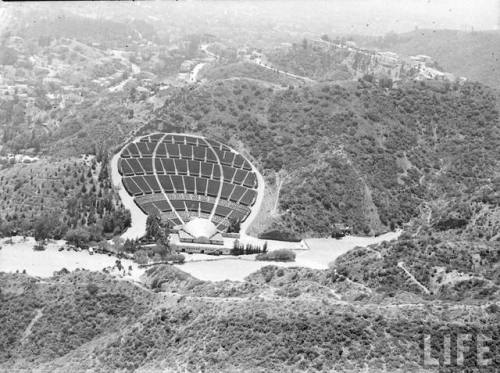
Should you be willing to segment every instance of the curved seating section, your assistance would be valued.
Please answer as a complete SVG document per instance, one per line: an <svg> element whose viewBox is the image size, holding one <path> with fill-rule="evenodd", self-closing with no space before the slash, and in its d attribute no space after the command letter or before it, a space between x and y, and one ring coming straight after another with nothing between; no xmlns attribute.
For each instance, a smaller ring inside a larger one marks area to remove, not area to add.
<svg viewBox="0 0 500 373"><path fill-rule="evenodd" d="M257 197L257 177L250 164L244 157L219 142L201 137L173 134L161 134L157 133L143 137L124 148L119 159L118 167L126 191L134 197L134 201L144 213L158 215L163 219L169 221L175 226L186 222L195 217L211 218L220 231L227 230L230 219L246 220Z"/></svg>

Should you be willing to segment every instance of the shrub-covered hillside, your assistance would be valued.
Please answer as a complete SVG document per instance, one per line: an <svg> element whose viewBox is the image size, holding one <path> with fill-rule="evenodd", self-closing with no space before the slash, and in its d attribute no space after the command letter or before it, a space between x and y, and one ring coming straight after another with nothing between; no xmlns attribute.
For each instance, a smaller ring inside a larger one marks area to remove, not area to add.
<svg viewBox="0 0 500 373"><path fill-rule="evenodd" d="M422 371L422 334L432 334L436 344L445 333L481 331L493 340L492 349L498 349L498 310L493 306L427 303L414 296L410 301L394 298L359 297L348 304L336 298L347 293L346 281L328 271L267 267L252 275L243 283L221 282L217 283L193 282L186 286L189 277L180 273L169 274L169 267L165 266L154 272L164 271L165 285L159 293L102 275L79 271L69 274L61 274L42 282L23 275L0 275L0 320L4 328L0 338L0 369L6 371L39 369L54 372L75 371L168 372L195 371L220 372L361 371ZM470 367L477 363L472 349L465 354L465 366ZM498 359L491 366L498 367Z"/></svg>
<svg viewBox="0 0 500 373"><path fill-rule="evenodd" d="M500 300L500 184L497 177L494 190L482 191L480 194L446 201L440 200L426 205L423 212L423 219L414 221L406 230L397 241L374 246L367 249L362 248L356 249L338 258L332 268L340 274L381 292L393 292L407 291L433 298L448 300ZM415 277L414 281L405 270Z"/></svg>
<svg viewBox="0 0 500 373"><path fill-rule="evenodd" d="M68 230L83 227L90 233L90 240L99 241L107 236L120 233L130 225L130 213L122 205L117 194L112 188L108 173L107 157L96 157L88 156L84 158L75 158L63 160L40 160L31 164L15 164L0 170L0 235L7 236L13 234L34 235L36 239L53 238L62 238Z"/></svg>
<svg viewBox="0 0 500 373"><path fill-rule="evenodd" d="M299 233L313 232L328 235L334 222L344 222L353 226L355 233L371 233L401 225L419 214L422 203L440 198L445 200L491 187L492 178L499 170L500 135L496 97L489 89L479 84L452 85L435 81L404 84L400 88L388 89L363 81L344 86L324 84L281 90L265 88L255 82L239 79L171 90L164 106L154 114L156 118L144 130L160 130L168 126L217 138L230 144L254 158L264 172L283 170L287 177L280 194L281 216L273 224L287 227Z"/></svg>

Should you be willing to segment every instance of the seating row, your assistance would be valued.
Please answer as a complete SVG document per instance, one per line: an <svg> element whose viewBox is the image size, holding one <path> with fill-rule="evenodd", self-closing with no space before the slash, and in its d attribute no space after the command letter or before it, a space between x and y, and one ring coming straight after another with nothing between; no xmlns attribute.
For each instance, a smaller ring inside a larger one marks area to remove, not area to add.
<svg viewBox="0 0 500 373"><path fill-rule="evenodd" d="M177 214L173 212L166 201L162 201L141 203L136 203L145 214L163 216L170 220L176 219L178 213L184 220L188 220L194 217L198 217L202 216L206 217L210 215L213 209L213 204L193 201L183 201L178 200L173 201L174 207L177 212ZM239 211L228 209L218 205L215 210L215 214L213 220L215 224L222 223L225 219L228 223L230 219L233 219L243 221L247 218L249 214L248 212L244 213Z"/></svg>
<svg viewBox="0 0 500 373"><path fill-rule="evenodd" d="M210 146L215 149L224 150L222 151L230 150L230 148L223 144L215 140L211 140L200 137L196 137L187 135L173 134L164 134L159 133L146 136L142 137L139 142L151 142L153 143L161 141L165 143L190 144L190 145L206 147Z"/></svg>
<svg viewBox="0 0 500 373"><path fill-rule="evenodd" d="M124 177L122 178L125 188L130 195L137 196L145 194L160 193L182 193L200 195L204 195L216 198L219 194L220 182L187 176L171 175L159 175L157 180L156 176L150 175L142 176ZM256 190L240 186L223 182L220 197L223 200L227 200L247 206L252 205L255 201L257 194Z"/></svg>
<svg viewBox="0 0 500 373"><path fill-rule="evenodd" d="M252 170L251 165L239 154L234 153L230 150L226 151L218 150L213 151L209 148L200 147L188 145L169 144L161 143L161 144L146 142L139 142L135 143L130 143L128 147L124 149L120 157L125 159L134 158L150 158L154 155L158 158L183 159L188 160L193 160L210 163L220 164L227 166L237 168L242 168L248 171Z"/></svg>
<svg viewBox="0 0 500 373"><path fill-rule="evenodd" d="M197 161L188 161L180 159L160 159L156 158L153 166L153 158L132 158L130 159L121 159L119 163L119 172L125 176L131 176L157 173L157 174L180 175L187 175L217 180L221 179L221 172L219 166ZM243 185L248 188L257 188L257 178L254 172L251 172L226 166L222 166L222 176L225 182L239 185Z"/></svg>
<svg viewBox="0 0 500 373"><path fill-rule="evenodd" d="M178 200L204 202L209 203L213 205L217 202L217 198L213 197L195 194L175 193L152 193L154 194L139 195L134 198L140 204L151 202L165 201L165 197L170 201ZM218 202L219 205L225 207L229 210L236 210L246 214L250 214L250 209L248 206L228 200L219 199Z"/></svg>

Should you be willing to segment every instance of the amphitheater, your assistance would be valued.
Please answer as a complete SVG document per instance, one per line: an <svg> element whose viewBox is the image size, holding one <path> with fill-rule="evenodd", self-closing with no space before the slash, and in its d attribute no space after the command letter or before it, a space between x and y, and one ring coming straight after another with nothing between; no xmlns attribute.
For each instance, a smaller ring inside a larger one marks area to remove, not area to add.
<svg viewBox="0 0 500 373"><path fill-rule="evenodd" d="M181 237L188 241L192 238L216 239L217 234L227 231L232 222L246 222L256 205L259 183L258 171L245 157L229 147L217 141L198 136L181 134L155 133L138 138L123 148L118 159L118 168L124 188L144 214L158 216L173 227L179 230Z"/></svg>

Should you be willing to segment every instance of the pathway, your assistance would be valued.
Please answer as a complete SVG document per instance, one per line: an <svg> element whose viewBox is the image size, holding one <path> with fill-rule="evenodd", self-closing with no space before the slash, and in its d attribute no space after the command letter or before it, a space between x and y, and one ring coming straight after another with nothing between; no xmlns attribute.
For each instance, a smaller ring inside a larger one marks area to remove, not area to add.
<svg viewBox="0 0 500 373"><path fill-rule="evenodd" d="M113 156L110 163L111 169L111 177L113 186L118 191L122 204L131 212L131 226L120 236L124 239L135 239L144 236L146 232L146 225L147 215L138 207L134 201L134 197L128 194L128 193L122 185L121 176L118 171L118 161L123 150L127 145L126 143L120 151Z"/></svg>
<svg viewBox="0 0 500 373"><path fill-rule="evenodd" d="M424 293L428 295L430 294L430 291L421 283L408 271L404 265L404 262L400 261L402 262L398 262L397 266L403 270L414 284L421 288Z"/></svg>
<svg viewBox="0 0 500 373"><path fill-rule="evenodd" d="M168 134L164 134L164 135L157 143L154 149L152 156L153 162L152 161L153 167L153 172L156 180L166 201L167 201L170 207L175 214L182 223L184 225L185 222L179 214L177 210L172 205L170 200L166 194L159 179L159 177L156 168L156 156L157 150L159 146L163 141L167 135Z"/></svg>
<svg viewBox="0 0 500 373"><path fill-rule="evenodd" d="M31 333L31 331L34 325L43 315L42 309L37 309L36 313L35 315L26 328L21 338L21 343L23 344L30 335Z"/></svg>
<svg viewBox="0 0 500 373"><path fill-rule="evenodd" d="M313 83L316 81L314 80L309 78L284 71L265 64L259 59L255 59L253 60L248 60L251 62L257 65L272 71L297 79L304 81L304 82Z"/></svg>
<svg viewBox="0 0 500 373"><path fill-rule="evenodd" d="M221 197L224 178L223 176L224 174L221 162L218 155L215 151L211 144L205 139L203 139L208 147L213 153L217 159L218 165L219 165L220 179L219 188L217 196L209 218L211 222L213 218L215 213L216 208L218 205Z"/></svg>

